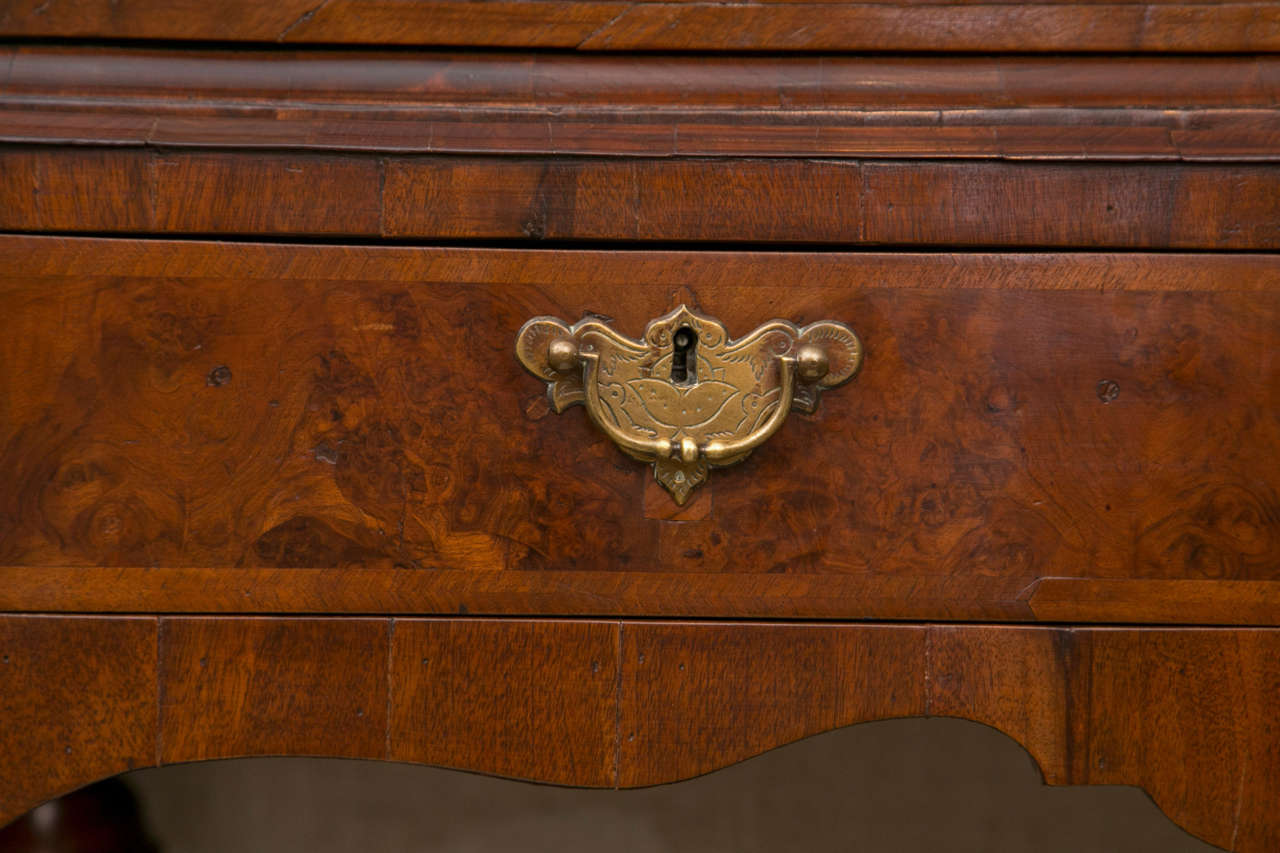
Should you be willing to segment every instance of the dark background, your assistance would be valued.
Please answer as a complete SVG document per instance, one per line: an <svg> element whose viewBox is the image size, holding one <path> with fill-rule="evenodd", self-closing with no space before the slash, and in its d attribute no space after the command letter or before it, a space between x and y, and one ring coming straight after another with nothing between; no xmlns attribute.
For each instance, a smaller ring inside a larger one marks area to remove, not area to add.
<svg viewBox="0 0 1280 853"><path fill-rule="evenodd" d="M493 853L497 851L648 853L780 851L886 853L957 851L1064 853L1103 851L1170 853L1213 850L1170 823L1140 789L1128 787L1046 787L1029 755L1006 736L974 722L938 718L896 720L858 725L793 744L701 778L654 788L621 792L555 788L426 767L330 759L243 759L138 771L125 777L139 794L149 827L168 853L222 853L244 851Z"/></svg>

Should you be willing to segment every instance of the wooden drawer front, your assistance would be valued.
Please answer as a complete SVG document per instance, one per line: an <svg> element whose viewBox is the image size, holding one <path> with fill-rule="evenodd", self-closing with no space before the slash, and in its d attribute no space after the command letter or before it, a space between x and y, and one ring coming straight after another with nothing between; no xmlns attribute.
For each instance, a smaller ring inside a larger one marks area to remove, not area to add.
<svg viewBox="0 0 1280 853"><path fill-rule="evenodd" d="M1279 258L1270 255L690 253L371 248L14 237L0 239L0 362L0 519L0 609L429 611L1001 618L1268 621L1280 610L1271 584L1280 569L1280 319ZM651 470L620 453L577 408L552 414L541 384L513 358L515 333L530 316L604 314L627 336L683 301L723 321L735 337L776 316L802 324L829 317L853 326L867 347L862 374L824 397L815 415L796 414L746 462L719 471L684 509L653 485Z"/></svg>

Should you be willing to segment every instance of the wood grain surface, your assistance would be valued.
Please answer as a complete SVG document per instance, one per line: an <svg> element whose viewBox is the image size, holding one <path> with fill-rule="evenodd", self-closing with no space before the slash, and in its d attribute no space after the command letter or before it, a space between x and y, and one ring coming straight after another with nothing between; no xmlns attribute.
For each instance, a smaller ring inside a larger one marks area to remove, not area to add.
<svg viewBox="0 0 1280 853"><path fill-rule="evenodd" d="M0 566L0 609L15 611L184 613L189 612L359 614L372 612L504 615L545 614L622 617L638 613L659 617L842 618L1033 621L1094 623L1276 626L1280 621L1280 584L1275 581L1043 578L1008 598L993 594L989 586L962 577L872 574L777 574L590 571L544 571L531 572L361 568L355 585L349 569L179 568L138 568Z"/></svg>
<svg viewBox="0 0 1280 853"><path fill-rule="evenodd" d="M157 619L146 617L52 617L36 615L0 615L0 826L47 800L99 778L155 764L157 736Z"/></svg>
<svg viewBox="0 0 1280 853"><path fill-rule="evenodd" d="M500 604L484 577L509 572L740 575L691 587L735 599L753 614L868 617L917 596L902 618L1031 618L1026 601L1042 578L1274 581L1280 553L1280 433L1277 262L1272 256L558 252L236 245L14 237L0 241L0 298L8 308L0 348L0 469L10 486L0 494L4 608L325 609L344 604L375 612L498 607L498 612L590 613L592 581ZM828 317L852 324L867 344L866 369L809 416L797 415L746 463L716 473L706 517L673 522L643 510L648 472L596 433L581 410L550 414L541 382L525 374L511 354L516 331L529 316L607 314L629 335L679 302L695 303L740 335L776 315L801 323ZM714 599L652 594L622 578L596 613L705 613ZM319 579L270 569L343 569L361 591L327 591ZM89 571L95 567L141 570L118 590ZM797 574L801 604L759 591ZM215 585L174 570L230 571ZM354 580L372 569L384 580Z"/></svg>
<svg viewBox="0 0 1280 853"><path fill-rule="evenodd" d="M136 148L13 147L0 147L0 228L18 231L147 232L186 234L293 235L541 241L613 240L855 245L1251 249L1280 248L1280 167L1270 165L1164 164L1096 164L704 158L521 158L246 152L160 152Z"/></svg>
<svg viewBox="0 0 1280 853"><path fill-rule="evenodd" d="M1273 630L1087 628L917 624L505 621L477 619L102 618L0 616L0 676L10 688L0 693L0 760L5 768L0 825L43 800L129 767L251 754L320 754L420 762L562 784L609 788L667 783L706 773L795 740L849 724L905 716L954 716L991 725L1027 748L1049 784L1137 784L1180 826L1225 850L1271 852L1280 842L1280 821L1274 808L1280 774L1280 744L1272 718L1280 681L1280 632Z"/></svg>
<svg viewBox="0 0 1280 853"><path fill-rule="evenodd" d="M1037 583L1027 599L1027 604L1040 620L1052 622L1069 621L1125 623L1132 622L1175 624L1275 624L1280 612L1280 583L1215 580L1206 579L1170 581L1122 579L1083 579L1049 578Z"/></svg>
<svg viewBox="0 0 1280 853"><path fill-rule="evenodd" d="M619 679L617 623L548 621L485 621L397 619L389 670L392 684L388 756L395 760L425 763L548 782L608 788L616 783L616 708Z"/></svg>
<svg viewBox="0 0 1280 853"><path fill-rule="evenodd" d="M760 753L775 746L870 718L926 715L930 689L925 664L929 627L921 625L818 626L797 624L700 626L627 622L621 626L622 689L619 709L620 787L636 787L696 776Z"/></svg>
<svg viewBox="0 0 1280 853"><path fill-rule="evenodd" d="M1280 96L1280 5L1272 2L908 0L735 2L600 0L1 1L0 82L0 230L0 276L0 825L55 794L136 767L250 755L325 755L422 763L558 784L619 788L676 782L840 726L901 716L953 716L989 724L1022 744L1050 784L1138 784L1179 826L1230 851L1280 850L1280 737L1280 284ZM605 315L626 335L683 301L724 321L735 337L772 318L848 322L866 343L866 369L679 510L575 408L559 416L512 355L515 332L528 317ZM508 241L520 249L389 245L414 241Z"/></svg>
<svg viewBox="0 0 1280 853"><path fill-rule="evenodd" d="M264 755L324 755L358 758L385 756L388 722L388 669L390 625L387 620L367 619L326 620L226 619L191 617L164 619L161 624L159 763L175 763L221 757Z"/></svg>
<svg viewBox="0 0 1280 853"><path fill-rule="evenodd" d="M0 142L177 147L535 155L946 158L1275 161L1280 130L1280 58L1270 56L1176 57L616 56L506 53L480 54L73 48L27 45L0 48Z"/></svg>
<svg viewBox="0 0 1280 853"><path fill-rule="evenodd" d="M266 5L240 0L198 3L133 0L122 5L104 0L74 0L50 6L31 0L10 0L0 7L0 36L178 40L533 47L587 50L764 50L897 51L1248 52L1280 48L1280 18L1273 2L1190 0L1008 2L1004 0L774 0L721 3L669 0L651 2L630 0L420 0L411 4L389 0L287 0Z"/></svg>

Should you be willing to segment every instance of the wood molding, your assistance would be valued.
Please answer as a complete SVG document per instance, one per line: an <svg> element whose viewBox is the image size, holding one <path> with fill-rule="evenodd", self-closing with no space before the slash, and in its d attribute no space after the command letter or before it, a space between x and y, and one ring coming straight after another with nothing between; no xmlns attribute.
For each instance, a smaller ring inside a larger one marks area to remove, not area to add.
<svg viewBox="0 0 1280 853"><path fill-rule="evenodd" d="M919 291L922 280L935 290L1116 293L1233 293L1263 295L1275 293L1280 253L1007 252L772 251L718 251L450 248L362 245L283 245L248 242L231 244L210 240L164 240L0 234L0 285L9 290L35 278L158 277L173 279L229 279L334 282L342 280L411 283L541 286L553 281L571 287L598 286L601 282L618 281L660 292L733 283L748 293L782 283L798 293L804 286L828 293L855 290L873 281L875 289ZM751 326L770 318L777 309L766 306L742 321ZM641 323L650 318L638 314L631 319Z"/></svg>
<svg viewBox="0 0 1280 853"><path fill-rule="evenodd" d="M732 110L733 116L870 110L1151 108L1160 110L1194 107L1225 109L1276 108L1280 94L1280 56L1106 57L920 57L874 56L755 57L566 55L553 53L379 52L375 50L306 51L204 50L0 45L6 68L2 91L7 98L37 106L64 97L105 104L136 102L195 114L211 105L294 107L380 106L390 110L501 109L545 115L551 109L620 111L668 110L685 116L707 110Z"/></svg>
<svg viewBox="0 0 1280 853"><path fill-rule="evenodd" d="M897 577L881 575L716 574L568 571L472 571L363 568L354 573L350 568L123 568L0 566L0 611L80 613L164 613L465 614L489 616L523 616L536 613L578 617L621 617L638 613L665 618L900 619L1167 625L1280 626L1280 581L1044 578L1018 590L965 577Z"/></svg>
<svg viewBox="0 0 1280 853"><path fill-rule="evenodd" d="M1233 851L1272 851L1280 841L1280 748L1271 718L1280 681L1280 630L1059 628L980 625L702 623L218 617L98 618L4 615L0 621L0 763L9 769L0 788L0 825L46 799L131 767L249 755L327 755L416 762L560 784L610 788L668 783L706 773L807 736L861 722L907 716L952 716L992 725L1028 749L1049 784L1121 784L1141 786L1173 821L1205 840Z"/></svg>
<svg viewBox="0 0 1280 853"><path fill-rule="evenodd" d="M1275 160L1280 129L1280 57L1109 58L1011 57L714 57L524 54L422 55L368 52L169 51L144 49L70 49L26 46L0 48L0 142L175 147L541 155L1173 160Z"/></svg>
<svg viewBox="0 0 1280 853"><path fill-rule="evenodd" d="M1038 621L1224 625L1280 625L1280 584L1268 581L1122 579L1044 578L1030 590L1026 602Z"/></svg>
<svg viewBox="0 0 1280 853"><path fill-rule="evenodd" d="M662 2L622 2L615 0L502 0L498 2L423 0L410 4L373 0L288 0L266 5L245 0L174 4L153 0L137 0L121 10L109 0L74 0L50 8L31 0L17 0L0 11L0 36L347 44L363 43L576 49L585 51L678 50L1093 52L1254 52L1280 49L1280 27L1274 2L1210 2L1206 0L1159 0L1068 3L1058 0L1023 2L1007 0L825 0L710 3L673 0Z"/></svg>

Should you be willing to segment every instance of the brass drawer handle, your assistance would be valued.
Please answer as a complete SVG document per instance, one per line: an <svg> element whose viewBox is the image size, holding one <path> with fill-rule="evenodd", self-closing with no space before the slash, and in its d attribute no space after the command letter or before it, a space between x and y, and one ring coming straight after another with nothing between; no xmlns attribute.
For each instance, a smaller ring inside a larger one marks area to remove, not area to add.
<svg viewBox="0 0 1280 853"><path fill-rule="evenodd" d="M785 320L769 321L741 340L730 340L722 323L683 307L648 323L641 341L621 336L602 320L587 316L571 326L554 317L535 317L523 325L516 339L516 356L530 372L547 382L552 408L558 413L575 404L584 404L592 421L628 455L654 465L655 477L681 505L707 477L710 466L723 467L742 460L780 428L790 409L813 412L821 390L846 382L859 370L863 348L854 331L835 321L820 321L801 328Z"/></svg>

